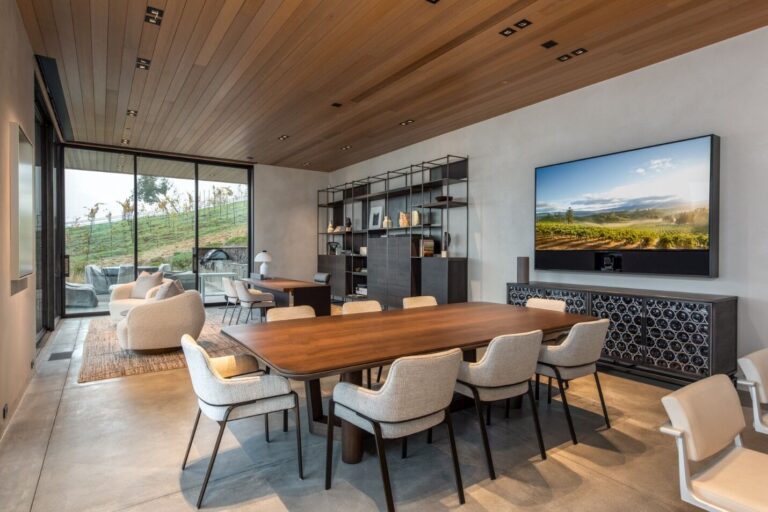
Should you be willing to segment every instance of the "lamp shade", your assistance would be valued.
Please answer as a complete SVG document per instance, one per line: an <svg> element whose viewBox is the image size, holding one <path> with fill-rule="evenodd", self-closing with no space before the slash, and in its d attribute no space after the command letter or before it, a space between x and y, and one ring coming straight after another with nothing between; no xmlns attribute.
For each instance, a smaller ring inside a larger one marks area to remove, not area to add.
<svg viewBox="0 0 768 512"><path fill-rule="evenodd" d="M265 249L257 254L255 258L255 262L260 263L267 263L272 261L272 257Z"/></svg>

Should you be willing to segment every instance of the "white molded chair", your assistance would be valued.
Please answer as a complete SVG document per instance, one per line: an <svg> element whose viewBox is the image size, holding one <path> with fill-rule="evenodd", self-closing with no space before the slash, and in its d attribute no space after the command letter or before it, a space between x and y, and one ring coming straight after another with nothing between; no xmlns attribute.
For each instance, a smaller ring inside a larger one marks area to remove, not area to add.
<svg viewBox="0 0 768 512"><path fill-rule="evenodd" d="M219 424L218 435L197 502L197 508L200 508L227 422L264 414L266 439L269 443L268 413L294 409L296 428L296 438L298 454L299 477L303 480L299 403L298 396L291 388L287 379L273 375L265 375L259 370L257 361L254 357L245 355L210 358L203 348L190 336L184 335L181 341L188 367L194 391L197 397L199 407L182 466L183 471L186 465L201 413Z"/></svg>
<svg viewBox="0 0 768 512"><path fill-rule="evenodd" d="M607 428L611 428L610 422L597 371L596 364L600 357L609 325L609 319L601 319L596 321L584 322L574 325L563 342L558 345L542 345L536 370L536 386L538 390L539 375L556 379L561 397L571 437L574 444L578 443L565 392L564 384L571 380L593 374ZM549 390L548 403L551 403L551 384Z"/></svg>
<svg viewBox="0 0 768 512"><path fill-rule="evenodd" d="M227 312L232 306L229 324L231 324L234 317L235 310L239 304L239 298L232 279L228 277L222 277L222 284L226 302L225 307L224 314L222 318L222 325L226 320Z"/></svg>
<svg viewBox="0 0 768 512"><path fill-rule="evenodd" d="M671 421L660 428L661 432L673 436L677 446L681 500L708 511L719 512L768 511L768 471L768 455L742 447L741 434L746 425L738 394L727 376L718 374L686 386L662 398L662 403ZM700 462L703 466L695 475L690 472L689 461Z"/></svg>
<svg viewBox="0 0 768 512"><path fill-rule="evenodd" d="M488 437L481 407L483 403L488 403L487 412L490 416L490 402L507 400L506 417L509 417L509 399L527 394L531 403L536 434L542 459L546 459L546 455L531 380L536 368L543 335L541 330L526 333L500 336L493 339L481 360L477 362L461 362L458 379L455 388L456 392L474 399L477 416L480 427L489 473L492 480L496 478Z"/></svg>
<svg viewBox="0 0 768 512"><path fill-rule="evenodd" d="M761 405L768 404L768 348L751 353L744 357L738 359L739 366L745 378L738 381L738 384L745 387L749 390L752 404L753 414L753 424L756 431L763 434L768 434L768 414L763 414Z"/></svg>
<svg viewBox="0 0 768 512"><path fill-rule="evenodd" d="M298 319L313 318L317 317L313 307L308 305L300 305L302 306L279 307L268 309L266 316L266 321L269 322L289 320Z"/></svg>
<svg viewBox="0 0 768 512"><path fill-rule="evenodd" d="M271 293L267 293L248 288L243 281L239 280L234 281L234 287L236 292L241 306L236 323L239 323L241 313L244 308L248 310L245 322L248 323L252 315L253 309L259 309L263 315L265 309L275 307L274 297Z"/></svg>
<svg viewBox="0 0 768 512"><path fill-rule="evenodd" d="M461 350L453 349L448 351L425 355L406 357L393 361L388 379L379 390L373 391L363 387L344 382L337 384L329 403L328 416L325 489L330 489L331 485L334 423L336 416L374 435L382 476L388 510L393 511L394 507L383 440L403 438L404 448L406 436L427 430L445 421L448 429L457 490L460 503L464 504L464 495L453 430L449 410L462 356Z"/></svg>
<svg viewBox="0 0 768 512"><path fill-rule="evenodd" d="M407 297L403 298L403 309L419 308L422 307L437 306L438 304L436 298L432 296L416 296L412 297Z"/></svg>
<svg viewBox="0 0 768 512"><path fill-rule="evenodd" d="M532 308L552 310L552 311L565 312L566 310L566 302L562 300L551 299L537 298L534 297L527 300L526 307Z"/></svg>
<svg viewBox="0 0 768 512"><path fill-rule="evenodd" d="M345 302L342 307L342 315L375 312L383 311L379 302L375 300L365 300L361 301Z"/></svg>

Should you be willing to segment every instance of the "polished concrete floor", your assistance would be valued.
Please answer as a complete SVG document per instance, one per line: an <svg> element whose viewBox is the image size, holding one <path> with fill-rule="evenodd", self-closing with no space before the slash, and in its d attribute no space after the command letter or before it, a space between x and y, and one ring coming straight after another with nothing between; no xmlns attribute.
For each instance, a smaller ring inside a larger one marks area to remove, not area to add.
<svg viewBox="0 0 768 512"><path fill-rule="evenodd" d="M107 511L128 510L169 511L193 509L215 436L216 424L202 418L186 472L179 469L197 407L185 369L102 381L79 386L76 381L89 320L65 320L38 358L37 373L0 444L0 511ZM587 378L572 382L570 393L580 445L571 445L559 400L539 406L549 458L545 461L539 459L528 403L504 420L502 406L495 409L489 433L499 479L489 480L475 416L469 410L453 414L467 502L460 508L455 491L446 432L440 427L431 446L422 435L411 438L409 459L401 460L399 442L389 446L388 455L396 505L399 510L479 510L636 511L689 510L678 498L675 453L672 440L657 431L666 418L658 400L669 390L647 383L606 374L602 378L614 428L605 430L593 381ZM368 445L361 465L341 464L336 442L334 484L330 492L323 489L324 439L308 433L303 422L305 481L297 479L293 421L287 434L280 429L279 416L273 417L270 443L266 443L262 418L239 420L227 430L203 507L216 510L319 511L373 510L386 508L373 444ZM768 452L768 441L747 429L745 445ZM49 360L52 353L74 351L70 359ZM323 390L328 393L336 380L328 378ZM303 385L294 386L303 395Z"/></svg>

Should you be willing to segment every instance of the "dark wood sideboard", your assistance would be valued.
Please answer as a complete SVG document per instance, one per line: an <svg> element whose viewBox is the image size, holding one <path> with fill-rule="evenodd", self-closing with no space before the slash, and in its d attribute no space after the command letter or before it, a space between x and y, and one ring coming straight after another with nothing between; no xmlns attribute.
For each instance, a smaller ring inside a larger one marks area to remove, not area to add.
<svg viewBox="0 0 768 512"><path fill-rule="evenodd" d="M685 384L714 374L723 373L733 377L737 367L737 297L730 296L588 286L557 283L533 282L527 284L507 283L507 303L523 306L529 298L536 297L566 300L568 311L611 320L601 360L601 366L636 374L678 384Z"/></svg>

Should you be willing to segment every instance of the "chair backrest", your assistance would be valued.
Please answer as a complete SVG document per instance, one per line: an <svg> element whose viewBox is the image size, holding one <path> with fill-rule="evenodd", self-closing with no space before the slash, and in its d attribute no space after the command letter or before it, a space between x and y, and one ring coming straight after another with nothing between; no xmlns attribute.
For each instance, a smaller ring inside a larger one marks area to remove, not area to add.
<svg viewBox="0 0 768 512"><path fill-rule="evenodd" d="M215 371L207 353L197 342L193 337L186 334L182 336L181 343L195 394L202 400L207 403L219 406L221 398L216 392L216 381L221 378Z"/></svg>
<svg viewBox="0 0 768 512"><path fill-rule="evenodd" d="M395 360L392 364L385 383L380 390L382 397L381 418L387 421L403 421L418 418L445 409L451 403L454 388L463 354L459 348L447 351L425 355L405 357Z"/></svg>
<svg viewBox="0 0 768 512"><path fill-rule="evenodd" d="M313 278L313 281L317 283L325 284L329 284L331 276L331 274L329 273L316 273Z"/></svg>
<svg viewBox="0 0 768 512"><path fill-rule="evenodd" d="M482 359L471 366L483 370L474 374L473 383L477 385L494 387L514 384L523 382L529 379L535 372L544 332L540 330L525 333L498 336L491 341Z"/></svg>
<svg viewBox="0 0 768 512"><path fill-rule="evenodd" d="M407 297L403 298L403 308L406 309L424 307L433 306L437 306L437 301L435 297L431 296L416 296L414 297Z"/></svg>
<svg viewBox="0 0 768 512"><path fill-rule="evenodd" d="M686 386L662 398L662 403L674 428L683 432L687 455L690 460L700 461L713 455L727 447L746 426L744 416L736 390L728 377L722 374L718 374Z"/></svg>
<svg viewBox="0 0 768 512"><path fill-rule="evenodd" d="M226 277L222 277L222 285L224 293L227 298L237 298L238 296L237 292L234 286L232 278Z"/></svg>
<svg viewBox="0 0 768 512"><path fill-rule="evenodd" d="M303 305L299 306L283 307L270 308L267 312L266 319L268 323L271 322L297 319L314 318L316 315L313 307L308 305Z"/></svg>
<svg viewBox="0 0 768 512"><path fill-rule="evenodd" d="M539 309L543 309L561 312L565 312L566 308L566 302L562 300L549 299L537 298L529 298L526 303L526 307Z"/></svg>
<svg viewBox="0 0 768 512"><path fill-rule="evenodd" d="M764 404L768 403L768 348L760 350L738 359L738 364L746 379L755 383L757 388L758 400Z"/></svg>
<svg viewBox="0 0 768 512"><path fill-rule="evenodd" d="M557 364L564 366L579 366L594 363L599 359L603 348L608 328L610 323L608 319L601 319L599 320L579 323L573 326L565 339L558 348Z"/></svg>
<svg viewBox="0 0 768 512"><path fill-rule="evenodd" d="M233 283L236 294L239 299L242 303L249 303L258 302L258 298L254 297L249 291L246 285L243 281L239 280L235 280Z"/></svg>
<svg viewBox="0 0 768 512"><path fill-rule="evenodd" d="M118 269L117 284L121 284L128 283L134 281L134 269L133 265L129 264L121 264Z"/></svg>
<svg viewBox="0 0 768 512"><path fill-rule="evenodd" d="M342 307L342 315L374 312L378 312L382 311L380 303L375 300L366 300L364 301L353 301L344 303Z"/></svg>

